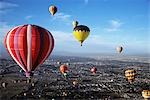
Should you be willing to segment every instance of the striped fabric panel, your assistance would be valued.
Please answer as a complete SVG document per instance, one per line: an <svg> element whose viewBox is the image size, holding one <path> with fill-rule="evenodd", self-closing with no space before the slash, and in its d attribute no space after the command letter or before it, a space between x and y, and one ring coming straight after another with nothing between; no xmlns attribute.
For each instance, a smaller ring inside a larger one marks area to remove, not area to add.
<svg viewBox="0 0 150 100"><path fill-rule="evenodd" d="M20 30L21 30L23 26L20 26L15 32L14 37L14 41L13 39L14 44L14 48L12 49L14 49L17 61L23 66L25 66L23 63L22 57L20 55L20 50L23 50L19 48L18 45L18 44L22 42L20 41L18 41L19 36L20 32Z"/></svg>
<svg viewBox="0 0 150 100"><path fill-rule="evenodd" d="M39 51L40 53L40 46L42 45L40 41L40 32L39 34L38 30L36 26L32 26L32 62L33 68L31 69L36 68L34 66L38 58L39 55L40 57Z"/></svg>
<svg viewBox="0 0 150 100"><path fill-rule="evenodd" d="M41 55L37 57L39 58L37 58L35 64L33 65L33 69L31 70L34 70L37 66L41 65L44 61L49 55L53 48L53 45L52 44L54 43L53 39L50 34L49 32L48 32L44 29L40 27L37 27L38 31L38 32L40 35L40 42L41 46L40 44L40 50L38 55Z"/></svg>
<svg viewBox="0 0 150 100"><path fill-rule="evenodd" d="M49 42L50 44L47 46L49 47L47 52L46 55L42 56L45 58L42 58L42 60L38 66L39 66L43 63L45 59L47 59L50 54L52 51L54 47L54 40L50 32L46 31L48 36Z"/></svg>
<svg viewBox="0 0 150 100"><path fill-rule="evenodd" d="M26 40L27 44L27 68L28 72L31 72L32 68L32 26L31 25L27 25L27 42Z"/></svg>
<svg viewBox="0 0 150 100"><path fill-rule="evenodd" d="M54 47L54 41L53 37L50 32L49 32L43 28L35 25L26 25L22 26L19 26L15 28L12 29L7 35L4 41L4 43L9 52L12 57L17 63L25 72L29 72L34 70L35 68L43 63L46 58L48 58L48 57L52 51Z"/></svg>
<svg viewBox="0 0 150 100"><path fill-rule="evenodd" d="M23 26L19 33L18 42L18 47L20 50L19 51L20 57L21 55L22 62L26 70L27 70L27 66L26 68L27 64L27 59L26 61L27 57L27 42L24 41L27 41L27 33L26 35L27 31L27 27L25 26Z"/></svg>
<svg viewBox="0 0 150 100"><path fill-rule="evenodd" d="M6 46L7 46L7 48L10 55L12 56L12 58L16 61L17 64L19 65L24 71L28 71L24 67L22 63L20 58L18 58L18 55L19 53L18 53L18 46L17 47L15 45L17 45L17 44L15 44L15 42L16 40L15 39L17 38L15 38L16 35L15 34L16 34L16 32L19 29L19 27L16 27L11 30L7 35L7 37L6 37ZM17 54L16 54L16 51L17 51ZM14 40L15 40L15 41Z"/></svg>

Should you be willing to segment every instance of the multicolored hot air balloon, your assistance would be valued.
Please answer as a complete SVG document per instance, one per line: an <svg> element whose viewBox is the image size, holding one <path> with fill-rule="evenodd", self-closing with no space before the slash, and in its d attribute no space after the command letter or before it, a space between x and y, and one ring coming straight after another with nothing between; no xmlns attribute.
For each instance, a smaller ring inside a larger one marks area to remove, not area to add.
<svg viewBox="0 0 150 100"><path fill-rule="evenodd" d="M78 25L78 21L73 21L72 23L74 28Z"/></svg>
<svg viewBox="0 0 150 100"><path fill-rule="evenodd" d="M64 76L66 74L68 70L68 66L64 64L65 65L61 65L60 67L60 71Z"/></svg>
<svg viewBox="0 0 150 100"><path fill-rule="evenodd" d="M57 7L55 6L50 6L49 9L50 12L53 16L57 11Z"/></svg>
<svg viewBox="0 0 150 100"><path fill-rule="evenodd" d="M25 71L26 75L26 77L28 77L32 76L32 71L33 71L44 62L44 61L51 53L54 47L54 40L52 34L47 30L41 27L40 26L27 24L28 25L23 25L15 27L8 32L4 40L4 43L7 50L11 56L21 68Z"/></svg>
<svg viewBox="0 0 150 100"><path fill-rule="evenodd" d="M94 74L96 73L97 69L96 67L92 67L90 71Z"/></svg>
<svg viewBox="0 0 150 100"><path fill-rule="evenodd" d="M74 36L81 44L82 47L82 44L87 37L88 37L90 33L90 29L86 26L82 25L79 25L75 27L73 31Z"/></svg>
<svg viewBox="0 0 150 100"><path fill-rule="evenodd" d="M136 71L133 69L129 69L125 71L125 77L127 78L128 82L132 83L133 82L134 82L136 74Z"/></svg>
<svg viewBox="0 0 150 100"><path fill-rule="evenodd" d="M145 100L149 100L150 98L150 90L143 90L142 92L142 96L143 96Z"/></svg>
<svg viewBox="0 0 150 100"><path fill-rule="evenodd" d="M116 48L117 52L121 53L123 51L123 47L121 46L120 46Z"/></svg>

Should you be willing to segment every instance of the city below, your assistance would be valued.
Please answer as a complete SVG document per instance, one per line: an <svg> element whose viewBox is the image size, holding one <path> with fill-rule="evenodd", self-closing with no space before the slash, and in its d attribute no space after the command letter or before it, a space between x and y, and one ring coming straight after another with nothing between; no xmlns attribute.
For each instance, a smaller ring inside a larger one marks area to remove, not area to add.
<svg viewBox="0 0 150 100"><path fill-rule="evenodd" d="M0 59L0 84L1 82L0 91L0 100L7 99L27 99L31 100L36 99L51 99L49 100L66 99L74 100L81 99L89 99L96 100L94 99L103 100L115 100L113 99L122 100L143 100L142 93L143 90L150 90L150 63L148 57L139 57L118 55L117 57L109 56L102 56L86 57L64 56L55 56L50 57L39 67L34 71L34 75L30 79L26 78L24 72L19 71L22 69L11 59ZM134 69L136 72L135 80L132 83L128 82L125 76L125 71L128 69ZM59 67L65 63L68 67L68 71L67 76L63 76L60 72ZM97 68L97 72L93 74L90 70L93 67Z"/></svg>

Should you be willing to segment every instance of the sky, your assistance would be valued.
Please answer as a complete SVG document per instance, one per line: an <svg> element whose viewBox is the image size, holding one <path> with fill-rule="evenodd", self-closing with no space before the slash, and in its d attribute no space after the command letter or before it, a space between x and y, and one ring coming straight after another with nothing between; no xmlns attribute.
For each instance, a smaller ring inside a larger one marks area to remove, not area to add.
<svg viewBox="0 0 150 100"><path fill-rule="evenodd" d="M150 46L147 44L150 44L149 24L150 9L149 11L150 0L0 0L0 56L2 56L6 50L3 45L3 41L4 37L9 30L15 26L19 25L28 24L33 24L41 26L45 28L51 32L55 40L55 45L53 53L61 52L80 53L97 53L112 54L116 54L116 46L123 46L124 48L123 54L150 54ZM72 21L78 20L80 25L87 25L90 29L90 34L88 38L84 42L81 48L80 43L73 37L73 30ZM48 9L50 5L55 5L58 9L57 13L53 16L50 14Z"/></svg>

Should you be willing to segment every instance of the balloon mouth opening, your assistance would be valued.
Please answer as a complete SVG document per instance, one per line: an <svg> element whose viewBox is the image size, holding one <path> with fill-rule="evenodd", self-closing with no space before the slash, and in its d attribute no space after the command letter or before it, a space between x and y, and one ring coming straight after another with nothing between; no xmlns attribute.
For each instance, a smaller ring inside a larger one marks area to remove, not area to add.
<svg viewBox="0 0 150 100"><path fill-rule="evenodd" d="M25 73L26 77L32 77L33 75L33 73L31 72L27 72Z"/></svg>

